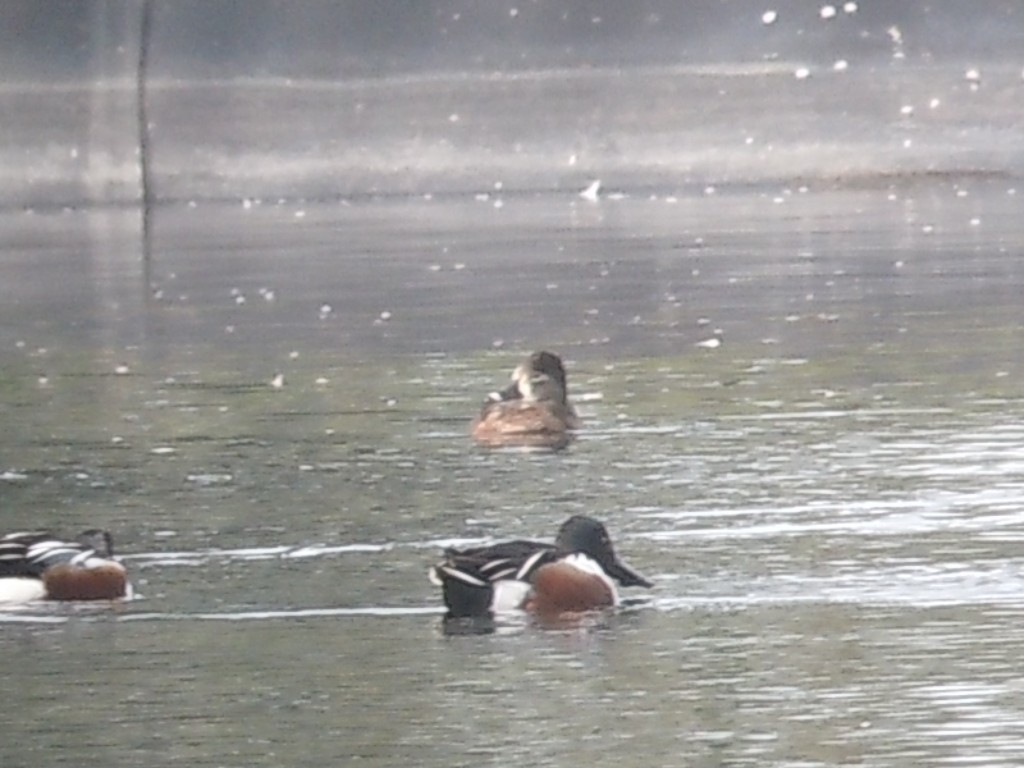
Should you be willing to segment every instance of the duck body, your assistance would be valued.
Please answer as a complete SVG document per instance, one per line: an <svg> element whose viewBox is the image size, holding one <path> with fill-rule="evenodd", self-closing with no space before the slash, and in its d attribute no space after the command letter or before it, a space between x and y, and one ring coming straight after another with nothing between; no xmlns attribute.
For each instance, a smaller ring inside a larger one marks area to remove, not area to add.
<svg viewBox="0 0 1024 768"><path fill-rule="evenodd" d="M512 610L523 610L546 616L578 613L619 605L616 582L623 586L653 586L647 579L624 563L616 556L605 527L593 518L578 515L570 518L561 526L555 544L526 540L516 540L482 547L446 550L444 560L431 569L431 580L442 588L442 595L450 618L491 616Z"/></svg>
<svg viewBox="0 0 1024 768"><path fill-rule="evenodd" d="M106 600L127 597L131 591L125 567L113 557L111 537L106 531L91 530L85 532L75 541L64 541L45 532L20 532L8 534L0 538L0 603L8 604L30 602L36 600L76 601L81 600Z"/></svg>
<svg viewBox="0 0 1024 768"><path fill-rule="evenodd" d="M580 428L580 421L568 397L566 372L561 359L553 353L541 351L533 354L513 371L511 384L503 390L491 394L471 426L471 435L478 444L490 447L512 446L550 448L555 449L564 447L571 441L572 431Z"/></svg>

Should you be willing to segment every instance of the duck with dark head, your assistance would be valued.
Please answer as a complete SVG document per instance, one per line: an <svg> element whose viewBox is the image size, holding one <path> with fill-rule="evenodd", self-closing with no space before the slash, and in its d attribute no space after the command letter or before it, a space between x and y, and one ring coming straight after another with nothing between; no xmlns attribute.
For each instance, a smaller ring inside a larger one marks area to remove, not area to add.
<svg viewBox="0 0 1024 768"><path fill-rule="evenodd" d="M513 371L510 384L503 390L491 394L473 424L470 432L477 443L490 447L520 446L558 449L568 444L572 436L572 431L580 427L580 420L568 398L567 376L562 360L558 355L547 351L539 351L532 354Z"/></svg>

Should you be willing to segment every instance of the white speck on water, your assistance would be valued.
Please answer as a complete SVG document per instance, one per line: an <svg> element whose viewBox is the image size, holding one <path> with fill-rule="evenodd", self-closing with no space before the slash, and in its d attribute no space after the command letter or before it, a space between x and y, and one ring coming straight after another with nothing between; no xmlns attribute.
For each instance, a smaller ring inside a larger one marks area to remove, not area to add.
<svg viewBox="0 0 1024 768"><path fill-rule="evenodd" d="M515 18L518 16L519 12L518 8L513 7L509 9L509 15L511 18Z"/></svg>
<svg viewBox="0 0 1024 768"><path fill-rule="evenodd" d="M48 377L44 376L40 376L37 381L39 386L43 386L44 387L48 385L49 381Z"/></svg>
<svg viewBox="0 0 1024 768"><path fill-rule="evenodd" d="M294 218L299 219L303 219L306 215L306 211L302 210L297 210L294 214Z"/></svg>
<svg viewBox="0 0 1024 768"><path fill-rule="evenodd" d="M170 446L159 446L151 449L150 453L154 455L171 455L177 452L175 448Z"/></svg>
<svg viewBox="0 0 1024 768"><path fill-rule="evenodd" d="M961 198L967 197L968 193L967 190L961 189L957 189L956 193L956 197Z"/></svg>
<svg viewBox="0 0 1024 768"><path fill-rule="evenodd" d="M475 200L479 202L486 202L490 200L490 193L479 193L474 196Z"/></svg>
<svg viewBox="0 0 1024 768"><path fill-rule="evenodd" d="M298 468L300 472L309 472L314 470L313 466L309 464L299 464Z"/></svg>
<svg viewBox="0 0 1024 768"><path fill-rule="evenodd" d="M744 141L745 144L749 146L753 144L755 139L751 136L747 136Z"/></svg>
<svg viewBox="0 0 1024 768"><path fill-rule="evenodd" d="M796 79L801 80L809 78L811 73L809 68L805 67L799 67L795 70L794 75Z"/></svg>
<svg viewBox="0 0 1024 768"><path fill-rule="evenodd" d="M711 196L715 194L717 190L714 186L710 185L705 187L703 191L706 196Z"/></svg>
<svg viewBox="0 0 1024 768"><path fill-rule="evenodd" d="M887 33L893 43L897 45L901 45L903 41L902 34L898 27L892 26L887 29Z"/></svg>
<svg viewBox="0 0 1024 768"><path fill-rule="evenodd" d="M893 263L894 268L901 269L905 266L905 262L902 260L898 260Z"/></svg>
<svg viewBox="0 0 1024 768"><path fill-rule="evenodd" d="M836 16L837 12L835 7L831 5L825 5L820 8L819 14L822 19L827 20L834 18Z"/></svg>
<svg viewBox="0 0 1024 768"><path fill-rule="evenodd" d="M932 234L934 231L934 226L930 224L926 224L921 227L922 233L927 234Z"/></svg>
<svg viewBox="0 0 1024 768"><path fill-rule="evenodd" d="M0 474L0 481L11 482L21 482L28 479L28 475L24 473L13 470L6 470Z"/></svg>
<svg viewBox="0 0 1024 768"><path fill-rule="evenodd" d="M858 4L852 0L843 4L843 9L845 13L850 14L856 13L858 9Z"/></svg>
<svg viewBox="0 0 1024 768"><path fill-rule="evenodd" d="M457 123L460 119L460 117L457 113L453 113L448 116L448 118L449 122L453 123Z"/></svg>
<svg viewBox="0 0 1024 768"><path fill-rule="evenodd" d="M321 376L315 379L315 385L322 386L329 384L329 379L325 377Z"/></svg>
<svg viewBox="0 0 1024 768"><path fill-rule="evenodd" d="M971 226L975 227L980 226L981 222L980 218L976 217L972 217L969 222Z"/></svg>
<svg viewBox="0 0 1024 768"><path fill-rule="evenodd" d="M236 296L234 300L237 305L241 305L245 303L246 299L244 295L238 295L240 296Z"/></svg>
<svg viewBox="0 0 1024 768"><path fill-rule="evenodd" d="M125 375L131 372L127 365L122 364L117 366L116 366L114 370L115 374L120 375Z"/></svg>
<svg viewBox="0 0 1024 768"><path fill-rule="evenodd" d="M848 68L848 61L841 59L834 62L833 67L834 71L846 71Z"/></svg>
<svg viewBox="0 0 1024 768"><path fill-rule="evenodd" d="M242 206L244 210L249 210L253 207L253 203L251 199L245 198L242 202Z"/></svg>
<svg viewBox="0 0 1024 768"><path fill-rule="evenodd" d="M711 338L707 339L696 343L696 346L707 349L716 349L721 346L721 340L715 336Z"/></svg>
<svg viewBox="0 0 1024 768"><path fill-rule="evenodd" d="M392 313L386 310L381 312L379 316L382 321L389 321L392 317Z"/></svg>
<svg viewBox="0 0 1024 768"><path fill-rule="evenodd" d="M929 102L929 108L934 110L940 106L941 100L938 98L933 97Z"/></svg>
<svg viewBox="0 0 1024 768"><path fill-rule="evenodd" d="M290 359L294 360L299 358L300 354L301 353L297 350L292 350L289 354L289 359Z"/></svg>
<svg viewBox="0 0 1024 768"><path fill-rule="evenodd" d="M601 185L601 180L595 180L579 193L579 197L590 202L598 202Z"/></svg>
<svg viewBox="0 0 1024 768"><path fill-rule="evenodd" d="M453 269L457 271L461 271L462 270L466 267L465 263L457 262L453 264Z"/></svg>
<svg viewBox="0 0 1024 768"><path fill-rule="evenodd" d="M496 209L500 209L504 207L504 203L502 199L498 199L494 201L493 206Z"/></svg>
<svg viewBox="0 0 1024 768"><path fill-rule="evenodd" d="M778 13L774 10L768 10L763 13L761 19L762 23L766 25L770 25L776 22L778 18Z"/></svg>
<svg viewBox="0 0 1024 768"><path fill-rule="evenodd" d="M225 333L229 334L233 334L235 331L235 326L233 325L229 325L225 326Z"/></svg>
<svg viewBox="0 0 1024 768"><path fill-rule="evenodd" d="M233 480L233 475L229 473L199 473L195 474L190 474L186 475L186 481L201 486L223 485L229 483Z"/></svg>
<svg viewBox="0 0 1024 768"><path fill-rule="evenodd" d="M119 445L124 443L124 438L120 436L111 436L111 443L115 445Z"/></svg>
<svg viewBox="0 0 1024 768"><path fill-rule="evenodd" d="M903 105L900 109L900 114L906 116L911 116L914 112L914 107L911 105Z"/></svg>
<svg viewBox="0 0 1024 768"><path fill-rule="evenodd" d="M912 139L908 138L906 138L902 143L903 148L909 148L913 145Z"/></svg>
<svg viewBox="0 0 1024 768"><path fill-rule="evenodd" d="M277 373L270 382L270 386L274 388L279 389L283 387L285 383L285 379L283 374Z"/></svg>
<svg viewBox="0 0 1024 768"><path fill-rule="evenodd" d="M439 272L441 269L441 265L437 264L432 264L428 266L429 271L435 272Z"/></svg>
<svg viewBox="0 0 1024 768"><path fill-rule="evenodd" d="M574 153L569 156L567 163L570 166L575 166L578 161L578 155Z"/></svg>
<svg viewBox="0 0 1024 768"><path fill-rule="evenodd" d="M397 405L397 399L393 398L388 398L385 402L388 407L393 407Z"/></svg>
<svg viewBox="0 0 1024 768"><path fill-rule="evenodd" d="M966 71L964 76L967 81L975 83L980 82L981 78L980 70L976 68L971 68Z"/></svg>
<svg viewBox="0 0 1024 768"><path fill-rule="evenodd" d="M331 314L332 310L331 305L325 303L319 307L319 315L324 318Z"/></svg>

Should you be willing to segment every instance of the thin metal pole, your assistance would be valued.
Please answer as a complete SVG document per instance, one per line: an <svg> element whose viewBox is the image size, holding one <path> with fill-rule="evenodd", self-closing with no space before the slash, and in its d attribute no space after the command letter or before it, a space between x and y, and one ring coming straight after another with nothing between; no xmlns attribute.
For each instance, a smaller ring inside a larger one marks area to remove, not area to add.
<svg viewBox="0 0 1024 768"><path fill-rule="evenodd" d="M152 6L151 0L141 0L138 67L137 65L137 111L139 162L141 194L142 246L143 269L146 284L144 288L148 297L152 290L150 283L150 266L153 195L150 164L150 130L147 109L147 93L150 39L151 38Z"/></svg>

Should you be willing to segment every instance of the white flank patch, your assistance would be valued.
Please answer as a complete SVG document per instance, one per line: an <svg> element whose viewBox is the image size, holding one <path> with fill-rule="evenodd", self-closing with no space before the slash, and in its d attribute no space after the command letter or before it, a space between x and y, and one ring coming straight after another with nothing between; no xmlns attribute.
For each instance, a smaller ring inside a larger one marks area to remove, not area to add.
<svg viewBox="0 0 1024 768"><path fill-rule="evenodd" d="M531 585L525 582L514 580L501 580L494 583L491 610L495 613L504 613L521 610L531 590Z"/></svg>
<svg viewBox="0 0 1024 768"><path fill-rule="evenodd" d="M46 595L45 587L40 579L23 577L0 578L0 604L13 604L30 602L43 599Z"/></svg>

